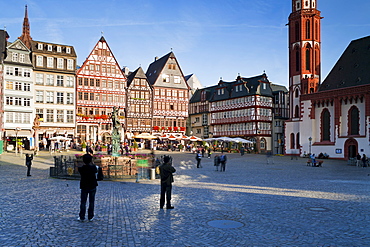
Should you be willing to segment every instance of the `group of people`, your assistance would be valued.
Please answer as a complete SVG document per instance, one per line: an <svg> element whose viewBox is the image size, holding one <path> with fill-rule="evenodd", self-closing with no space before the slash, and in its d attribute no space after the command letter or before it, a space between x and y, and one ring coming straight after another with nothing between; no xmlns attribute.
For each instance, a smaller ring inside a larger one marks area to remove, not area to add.
<svg viewBox="0 0 370 247"><path fill-rule="evenodd" d="M367 167L368 165L368 159L366 155L364 153L362 157L360 157L362 156L358 153L356 157L357 161L357 166L362 167Z"/></svg>

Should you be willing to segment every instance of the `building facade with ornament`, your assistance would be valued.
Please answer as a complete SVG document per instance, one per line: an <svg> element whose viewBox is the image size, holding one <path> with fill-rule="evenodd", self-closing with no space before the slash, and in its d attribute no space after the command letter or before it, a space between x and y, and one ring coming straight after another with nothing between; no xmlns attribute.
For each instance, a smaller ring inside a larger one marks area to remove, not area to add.
<svg viewBox="0 0 370 247"><path fill-rule="evenodd" d="M34 93L34 106L35 110L34 133L36 148L42 144L45 148L50 146L49 138L59 136L73 138L75 129L75 94L76 54L73 46L33 40L30 34L30 25L28 17L28 11L26 5L22 34L19 38L28 48L31 52L31 59L33 67Z"/></svg>
<svg viewBox="0 0 370 247"><path fill-rule="evenodd" d="M140 67L131 73L127 76L127 87L126 122L126 133L127 139L131 139L132 137L137 136L144 133L151 133L152 129L153 105L153 88L147 79L146 75L141 67Z"/></svg>
<svg viewBox="0 0 370 247"><path fill-rule="evenodd" d="M3 99L4 105L4 127L5 131L4 135L6 143L5 147L9 150L15 150L16 142L21 143L25 149L29 149L35 145L34 140L33 126L34 114L34 100L33 67L30 58L30 50L25 46L21 40L18 39L12 43L8 42L7 51L6 50L7 56L4 61L4 67L5 71L4 78L4 95Z"/></svg>
<svg viewBox="0 0 370 247"><path fill-rule="evenodd" d="M111 142L112 124L111 116L114 106L118 107L118 115L123 131L120 133L124 133L126 128L125 123L126 91L126 78L119 65L105 38L102 36L77 72L76 74L77 80L76 90L77 94L76 107L76 137L79 143L89 142L93 143L98 142L108 143ZM123 134L120 141L124 140Z"/></svg>
<svg viewBox="0 0 370 247"><path fill-rule="evenodd" d="M370 82L370 37L360 38L351 42L323 82L320 85L320 45L320 12L316 9L317 1L292 1L293 10L289 18L289 50L290 82L291 117L286 124L286 131L285 142L286 154L303 156L312 153L317 156L321 153L327 154L330 158L345 159L354 158L357 154L369 156L370 152L369 146L370 142L370 92L369 88Z"/></svg>
<svg viewBox="0 0 370 247"><path fill-rule="evenodd" d="M164 134L175 135L175 136L183 134L186 132L186 123L188 115L189 92L190 88L185 79L179 64L173 52L171 52L160 58L155 58L155 61L149 65L146 74L148 80L153 89L153 134L157 134L159 135Z"/></svg>

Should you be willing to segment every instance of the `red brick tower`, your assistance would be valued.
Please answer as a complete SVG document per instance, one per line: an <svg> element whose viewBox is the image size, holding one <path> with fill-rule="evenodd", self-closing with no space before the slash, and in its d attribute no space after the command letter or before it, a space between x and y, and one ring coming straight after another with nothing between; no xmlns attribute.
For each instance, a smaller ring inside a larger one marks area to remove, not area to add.
<svg viewBox="0 0 370 247"><path fill-rule="evenodd" d="M300 95L313 93L317 91L320 82L321 72L321 41L320 32L321 24L320 24L322 17L320 16L321 12L317 10L317 0L292 0L292 12L289 17L289 82L291 118L300 118L299 103Z"/></svg>
<svg viewBox="0 0 370 247"><path fill-rule="evenodd" d="M22 34L19 38L30 50L31 48L31 43L32 39L30 35L30 26L28 17L28 13L27 4L25 7L25 15L23 25L23 29Z"/></svg>

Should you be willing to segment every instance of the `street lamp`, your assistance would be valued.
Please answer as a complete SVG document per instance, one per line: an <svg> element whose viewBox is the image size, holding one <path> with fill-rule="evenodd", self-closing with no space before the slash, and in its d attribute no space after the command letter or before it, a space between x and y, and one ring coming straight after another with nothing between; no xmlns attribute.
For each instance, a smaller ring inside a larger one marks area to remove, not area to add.
<svg viewBox="0 0 370 247"><path fill-rule="evenodd" d="M311 147L312 141L312 137L310 137L308 138L309 142L309 154L311 154Z"/></svg>
<svg viewBox="0 0 370 247"><path fill-rule="evenodd" d="M18 143L17 139L18 133L21 129L20 127L16 127L15 130L16 136L15 147L15 151L16 157L18 154Z"/></svg>

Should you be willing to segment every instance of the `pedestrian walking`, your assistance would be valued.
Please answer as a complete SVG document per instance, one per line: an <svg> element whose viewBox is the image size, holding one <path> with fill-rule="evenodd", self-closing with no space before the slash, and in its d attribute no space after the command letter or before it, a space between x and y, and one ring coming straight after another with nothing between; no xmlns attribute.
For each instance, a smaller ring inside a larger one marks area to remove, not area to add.
<svg viewBox="0 0 370 247"><path fill-rule="evenodd" d="M85 219L87 198L89 198L88 216L88 220L91 221L94 219L94 207L95 203L96 187L98 186L97 179L98 168L92 163L92 156L87 153L83 155L83 165L77 168L81 176L80 184L81 194L80 211L78 221L84 221Z"/></svg>
<svg viewBox="0 0 370 247"><path fill-rule="evenodd" d="M173 175L176 171L176 170L172 165L172 161L171 157L167 155L163 157L163 164L159 166L160 175L161 179L161 185L160 204L160 208L163 209L166 201L166 209L171 209L175 208L171 205L172 184L174 182Z"/></svg>
<svg viewBox="0 0 370 247"><path fill-rule="evenodd" d="M364 153L362 157L363 167L367 167L367 160L368 160L365 154Z"/></svg>
<svg viewBox="0 0 370 247"><path fill-rule="evenodd" d="M360 167L362 162L361 157L362 156L358 153L356 157L357 161L357 164L355 164L359 167Z"/></svg>
<svg viewBox="0 0 370 247"><path fill-rule="evenodd" d="M202 157L206 157L204 156L205 152L205 150L204 146L201 150L202 154Z"/></svg>
<svg viewBox="0 0 370 247"><path fill-rule="evenodd" d="M212 150L210 146L208 149L208 158L210 159L211 158Z"/></svg>
<svg viewBox="0 0 370 247"><path fill-rule="evenodd" d="M244 156L245 152L245 148L243 146L240 148L240 152L241 156Z"/></svg>
<svg viewBox="0 0 370 247"><path fill-rule="evenodd" d="M226 155L222 154L219 159L220 163L220 171L223 172L221 171L225 172L226 163L227 159Z"/></svg>
<svg viewBox="0 0 370 247"><path fill-rule="evenodd" d="M202 155L198 149L196 156L197 166L197 168L203 167L201 165L201 161Z"/></svg>
<svg viewBox="0 0 370 247"><path fill-rule="evenodd" d="M218 171L218 168L220 164L220 157L217 155L215 155L214 160L214 166L216 167L216 171Z"/></svg>
<svg viewBox="0 0 370 247"><path fill-rule="evenodd" d="M27 154L26 155L25 164L27 167L27 176L31 176L31 174L30 174L32 163L33 157L32 153L31 155Z"/></svg>

